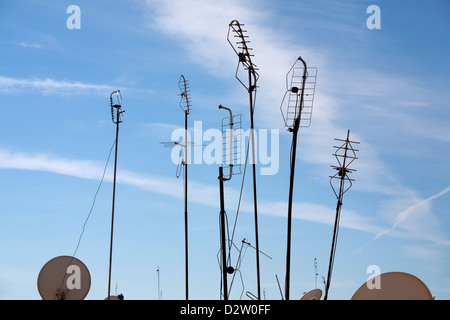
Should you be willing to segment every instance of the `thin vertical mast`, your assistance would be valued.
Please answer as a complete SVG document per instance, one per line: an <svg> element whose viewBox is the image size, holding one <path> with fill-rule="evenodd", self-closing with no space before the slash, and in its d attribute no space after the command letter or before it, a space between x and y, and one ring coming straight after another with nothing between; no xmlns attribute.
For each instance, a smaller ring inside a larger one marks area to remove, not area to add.
<svg viewBox="0 0 450 320"><path fill-rule="evenodd" d="M108 300L110 300L111 279L112 265L113 236L114 224L115 202L116 181L117 163L118 143L119 125L122 121L122 114L125 110L121 110L121 98L120 91L118 90L111 93L110 98L111 112L112 116L112 120L116 125L115 148L115 161L114 165L113 188L112 206L111 225L110 248L109 266L108 289ZM113 104L113 97L112 99L113 94L117 94L120 99L117 104ZM116 113L114 116L114 109L116 109Z"/></svg>
<svg viewBox="0 0 450 320"><path fill-rule="evenodd" d="M317 72L315 68L310 68L314 71L312 74L311 79L309 79L308 69L305 61L299 56L286 75L286 91L281 104L281 108L285 124L288 128L288 131L292 132L292 144L290 158L290 176L289 185L288 208L287 233L286 265L285 286L285 299L289 301L290 295L290 276L291 254L291 240L292 218L292 212L294 184L294 179L298 132L302 122L310 123L312 107ZM283 115L283 103L287 100L287 109ZM302 66L296 67L297 61L301 61ZM288 76L291 75L290 83L288 85ZM299 69L301 75L296 74ZM286 95L288 95L288 99L286 100ZM309 111L304 113L305 110Z"/></svg>
<svg viewBox="0 0 450 320"><path fill-rule="evenodd" d="M359 142L351 141L349 140L350 130L348 130L346 140L336 139L334 140L345 142L340 147L335 146L336 152L333 154L336 158L338 162L339 166L330 166L334 169L338 171L334 176L330 176L330 184L337 199L336 213L335 218L331 249L330 256L327 279L325 286L325 293L324 300L327 300L331 281L332 272L336 250L338 232L343 198L344 193L348 191L351 188L353 179L349 178L348 174L357 171L349 168L350 164L356 159L356 149L353 148L352 143L359 144ZM332 184L333 179L339 179L339 189L338 194ZM346 182L350 183L348 187L344 186ZM343 154L339 153L343 151Z"/></svg>
<svg viewBox="0 0 450 320"><path fill-rule="evenodd" d="M185 114L185 131L183 159L184 170L184 213L185 235L185 290L186 300L189 300L189 272L188 233L188 147L187 135L188 131L188 115L190 111L191 106L189 90L188 82L182 74L179 81L179 88L181 92L180 94L181 98L180 105Z"/></svg>
<svg viewBox="0 0 450 320"><path fill-rule="evenodd" d="M254 92L256 89L256 83L259 77L256 66L251 60L252 55L248 52L253 49L246 46L250 41L247 40L248 36L244 34L247 31L242 29L243 24L241 24L236 20L232 20L229 25L228 35L227 37L228 41L237 55L239 60L235 76L240 83L246 88L249 94L250 104L250 137L252 148L252 153L253 193L254 212L255 230L256 260L257 292L257 296L258 300L261 300L260 278L259 251L258 219L257 206L256 168L256 164L254 140L254 123L253 119L254 113ZM239 67L242 63L244 69L248 71L248 86L241 81L237 75ZM238 38L234 45L230 40L230 32L233 32L233 37Z"/></svg>

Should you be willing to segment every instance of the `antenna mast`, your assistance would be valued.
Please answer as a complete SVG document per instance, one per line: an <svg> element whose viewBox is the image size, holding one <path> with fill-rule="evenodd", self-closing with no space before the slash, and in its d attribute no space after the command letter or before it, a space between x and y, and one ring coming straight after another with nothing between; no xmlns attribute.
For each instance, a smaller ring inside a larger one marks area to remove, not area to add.
<svg viewBox="0 0 450 320"><path fill-rule="evenodd" d="M185 284L186 300L190 299L189 298L188 279L188 220L187 201L188 185L187 181L188 177L188 143L187 139L188 121L188 115L190 112L191 105L190 96L189 86L188 82L183 75L181 75L179 81L178 85L181 92L180 95L181 96L180 105L185 114L185 139L184 148L182 165L184 165L184 209L185 231Z"/></svg>
<svg viewBox="0 0 450 320"><path fill-rule="evenodd" d="M336 248L339 225L343 196L351 187L354 180L349 177L348 174L357 171L349 168L350 164L357 159L356 154L358 150L353 148L352 143L359 144L359 142L351 141L349 140L350 130L348 130L346 140L338 139L334 139L344 143L340 146L333 146L337 149L333 155L335 156L339 165L337 166L330 166L338 172L330 177L330 184L337 199L337 203L334 227L330 257L327 280L325 284L325 293L324 300L327 300L333 267ZM339 192L337 193L332 183L333 179L339 180ZM348 186L344 185L347 181Z"/></svg>
<svg viewBox="0 0 450 320"><path fill-rule="evenodd" d="M221 257L222 263L221 267L222 273L222 287L224 300L228 300L228 289L227 274L233 274L235 269L230 265L229 267L228 265L226 249L227 245L226 238L226 224L227 222L224 201L224 181L231 180L233 174L238 174L240 171L233 170L235 158L240 155L240 150L234 147L234 135L235 125L241 125L241 115L233 116L231 109L223 106L219 105L218 109L226 109L229 113L229 119L227 122L225 117L222 121L223 147L224 152L223 156L225 160L223 165L219 167L219 172L220 202L220 227L221 249ZM225 177L223 170L227 164L229 168L228 173ZM236 131L238 132L237 146L240 146L240 131Z"/></svg>
<svg viewBox="0 0 450 320"><path fill-rule="evenodd" d="M280 108L285 124L293 135L292 140L290 166L290 180L289 193L288 212L287 235L286 270L285 287L285 299L289 301L290 281L290 267L291 245L291 235L292 213L293 191L295 165L297 142L297 138L299 127L309 127L311 120L312 109L317 75L317 68L308 68L305 61L299 56L291 68L286 75L286 90ZM287 109L283 114L283 110L285 102L287 103ZM302 66L295 66L301 60ZM290 84L288 79L291 75Z"/></svg>
<svg viewBox="0 0 450 320"><path fill-rule="evenodd" d="M317 275L318 277L317 268L317 260L315 257L314 259L315 275L315 289L317 289Z"/></svg>
<svg viewBox="0 0 450 320"><path fill-rule="evenodd" d="M121 106L122 99L121 95L120 90L116 90L110 94L110 101L112 121L116 126L115 152L114 174L113 181L113 192L112 205L111 228L110 251L109 268L108 291L108 300L110 300L111 278L112 259L113 237L114 220L115 206L115 200L116 178L117 161L118 141L119 125L122 121L122 115L124 111ZM116 95L117 99L117 103L115 105L113 102L113 95Z"/></svg>
<svg viewBox="0 0 450 320"><path fill-rule="evenodd" d="M237 55L239 59L235 75L236 79L240 82L249 93L250 115L250 138L252 149L253 188L254 208L255 232L256 258L257 290L257 299L261 301L260 278L259 253L258 220L257 209L256 175L256 164L254 140L254 123L253 119L254 109L254 101L255 97L252 93L256 91L256 83L260 75L255 71L258 70L256 66L251 60L252 55L248 52L253 49L246 46L250 41L247 40L248 36L244 33L248 31L242 29L243 24L241 24L236 20L232 20L229 25L227 39L230 44ZM244 69L248 71L248 86L243 83L238 76L238 71L241 64L243 65ZM237 40L234 45L230 40L231 33L233 33L233 37L238 39Z"/></svg>
<svg viewBox="0 0 450 320"><path fill-rule="evenodd" d="M157 270L155 271L157 271L158 281L158 300L161 300L160 281L160 270L159 266L157 266Z"/></svg>

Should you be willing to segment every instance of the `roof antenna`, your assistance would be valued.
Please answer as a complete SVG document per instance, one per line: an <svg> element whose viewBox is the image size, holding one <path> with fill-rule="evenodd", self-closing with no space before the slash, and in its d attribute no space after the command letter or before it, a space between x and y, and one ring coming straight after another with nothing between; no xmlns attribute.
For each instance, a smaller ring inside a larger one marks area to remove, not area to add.
<svg viewBox="0 0 450 320"><path fill-rule="evenodd" d="M337 158L338 166L330 166L338 172L330 177L330 184L337 199L337 203L334 227L330 257L327 280L325 284L325 293L324 300L327 300L329 288L330 286L336 248L339 225L343 196L351 187L354 180L349 177L348 174L357 171L349 168L350 164L357 159L356 154L358 150L353 148L352 143L359 144L359 142L351 141L349 140L350 130L348 130L346 140L338 139L334 139L344 143L340 146L333 146L337 149L333 155ZM334 178L335 179L339 180L339 192L337 193L332 183ZM346 181L349 186L346 186Z"/></svg>
<svg viewBox="0 0 450 320"><path fill-rule="evenodd" d="M224 300L228 300L228 291L227 274L234 274L234 268L228 265L226 250L227 245L226 240L226 227L225 229L226 222L224 200L224 189L223 182L231 179L233 174L241 173L239 172L233 171L234 166L233 166L235 158L237 155L236 149L233 147L234 143L235 125L241 125L241 115L233 116L231 109L223 106L219 105L218 109L226 109L229 113L229 120L225 121L227 118L222 119L222 132L227 134L223 134L224 154L225 162L219 168L219 172L220 202L220 227L221 249L221 256L222 264L221 268L222 276L222 288ZM228 176L225 176L223 171L225 165L229 167ZM240 135L242 130L235 131ZM240 136L237 140L240 145Z"/></svg>
<svg viewBox="0 0 450 320"><path fill-rule="evenodd" d="M292 209L294 176L297 142L297 136L299 127L303 126L307 127L310 125L317 72L317 68L308 68L305 61L299 56L291 68L286 75L286 90L280 108L285 124L293 135L292 140L290 166L290 180L289 193L288 212L287 235L286 269L285 288L285 299L289 301L290 287L290 271L291 239ZM283 108L285 108L285 101L287 104L287 108L283 114ZM301 61L302 66L296 66L298 61Z"/></svg>
<svg viewBox="0 0 450 320"><path fill-rule="evenodd" d="M243 24L241 24L236 20L232 20L229 25L227 39L238 57L238 64L236 70L235 77L244 87L249 92L250 112L250 138L252 149L253 190L254 206L255 234L256 256L257 294L258 301L261 299L260 280L259 251L258 223L257 216L257 203L256 180L256 164L254 140L254 120L253 122L254 105L256 93L253 95L256 90L256 83L260 75L255 71L258 70L256 66L251 60L252 54L248 53L253 49L248 47L249 40L247 40L248 36L244 34L248 31L242 29ZM242 63L244 70L248 70L248 85L245 85L238 75L239 68ZM230 41L231 33L237 40L234 44Z"/></svg>
<svg viewBox="0 0 450 320"><path fill-rule="evenodd" d="M189 263L188 254L188 181L188 160L190 157L190 146L195 146L195 144L188 141L188 116L191 110L191 103L189 83L182 74L179 80L178 86L180 90L180 107L183 111L185 115L185 134L183 142L160 142L166 147L171 147L176 146L180 147L179 160L176 171L176 177L179 178L184 169L184 209L185 231L185 290L186 300L189 300L189 290L188 283L189 285L188 268Z"/></svg>
<svg viewBox="0 0 450 320"><path fill-rule="evenodd" d="M110 101L112 121L116 126L115 152L114 174L113 183L112 213L111 218L111 229L110 250L109 267L108 290L108 300L110 300L111 278L112 257L113 241L114 216L115 204L116 175L117 165L118 138L119 129L119 125L122 121L122 115L125 111L121 108L122 98L121 94L119 90L110 93ZM115 95L118 103L114 104L113 99L113 95Z"/></svg>
<svg viewBox="0 0 450 320"><path fill-rule="evenodd" d="M188 115L190 111L191 105L190 97L189 86L188 82L182 74L179 80L180 97L181 95L180 106L185 114L185 136L184 153L183 151L184 158L182 163L184 166L184 209L185 231L185 282L186 300L188 300L189 293L188 286L188 218L187 203L188 185L187 181L188 177L188 154L187 129Z"/></svg>

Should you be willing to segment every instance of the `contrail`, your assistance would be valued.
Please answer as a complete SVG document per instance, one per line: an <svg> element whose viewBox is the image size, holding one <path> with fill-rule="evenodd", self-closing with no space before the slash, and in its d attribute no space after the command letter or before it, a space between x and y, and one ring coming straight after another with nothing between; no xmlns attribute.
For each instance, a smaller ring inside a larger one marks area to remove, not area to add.
<svg viewBox="0 0 450 320"><path fill-rule="evenodd" d="M415 209L425 204L430 202L435 199L445 194L450 191L450 186L449 186L440 192L409 207L405 210L398 214L396 223L390 228L380 232L376 234L376 236L365 245L356 252L359 252L367 246L374 241L378 239L382 236L392 231L401 223L406 220L409 214Z"/></svg>

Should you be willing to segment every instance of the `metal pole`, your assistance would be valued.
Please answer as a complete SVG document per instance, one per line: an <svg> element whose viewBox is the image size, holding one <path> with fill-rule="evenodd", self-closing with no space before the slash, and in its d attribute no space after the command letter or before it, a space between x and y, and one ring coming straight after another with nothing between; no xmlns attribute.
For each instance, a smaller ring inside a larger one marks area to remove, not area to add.
<svg viewBox="0 0 450 320"><path fill-rule="evenodd" d="M187 134L187 127L188 111L185 111L185 155L184 153L185 159L185 168L184 191L185 191L184 198L184 205L185 211L184 209L185 229L185 274L186 282L185 286L186 294L186 300L188 300L189 293L188 286L188 224L187 201L187 191L188 185L187 181L188 177L188 164L187 166L188 158L187 153L188 149Z"/></svg>
<svg viewBox="0 0 450 320"><path fill-rule="evenodd" d="M116 178L117 160L118 141L119 125L119 108L117 108L117 117L116 130L115 151L114 176L113 181L113 190L112 207L111 228L110 249L109 270L108 291L108 300L110 300L111 275L112 261L113 236L114 221L115 201Z"/></svg>
<svg viewBox="0 0 450 320"><path fill-rule="evenodd" d="M157 270L155 271L157 271L158 281L158 300L160 300L160 283L159 270L159 266L157 266Z"/></svg>
<svg viewBox="0 0 450 320"><path fill-rule="evenodd" d="M291 245L291 236L292 214L293 187L294 181L294 177L295 165L297 142L298 130L300 119L300 115L295 121L294 127L292 131L293 132L291 161L290 162L291 166L290 171L290 183L289 192L288 213L287 236L287 243L286 266L285 293L285 299L289 301L290 291L290 267Z"/></svg>
<svg viewBox="0 0 450 320"><path fill-rule="evenodd" d="M337 231L339 223L342 204L343 193L344 187L344 182L346 174L346 163L348 147L349 139L349 134L350 130L348 130L345 150L343 163L341 168L339 168L340 172L340 186L338 199L336 209L336 213L333 233L332 244L331 248L329 265L326 285L325 290L324 300L327 300L331 279L332 267L334 260L334 256L336 248L337 236Z"/></svg>
<svg viewBox="0 0 450 320"><path fill-rule="evenodd" d="M252 149L252 158L253 162L252 166L253 176L253 188L254 208L255 230L255 235L256 257L257 281L257 294L258 300L261 300L260 279L259 251L258 221L257 210L257 200L256 177L256 161L255 156L254 133L253 110L253 100L252 93L255 87L252 83L252 73L249 67L249 89L248 89L250 101L250 130Z"/></svg>
<svg viewBox="0 0 450 320"><path fill-rule="evenodd" d="M298 58L303 64L303 75L301 92L300 99L300 104L297 117L295 119L293 128L288 131L292 131L292 138L291 161L291 171L289 181L289 191L288 214L287 234L286 263L286 269L285 296L286 300L289 300L290 283L291 271L291 239L292 217L292 204L294 188L294 183L295 161L297 150L297 142L298 130L300 126L300 122L303 106L303 98L305 90L305 84L306 80L307 70L306 62L300 57Z"/></svg>
<svg viewBox="0 0 450 320"><path fill-rule="evenodd" d="M219 175L220 197L220 229L221 239L222 261L222 265L223 287L223 292L224 300L228 300L227 272L226 253L225 225L225 215L224 198L223 175L223 167L219 167Z"/></svg>
<svg viewBox="0 0 450 320"><path fill-rule="evenodd" d="M341 201L341 195L340 195L337 203L335 220L334 227L332 242L332 246L330 254L330 258L328 271L327 280L325 284L325 291L324 300L327 300L328 296L328 293L330 285L331 279L331 272L333 261L333 257L335 250L334 251L335 247L337 228L341 209L342 202Z"/></svg>

